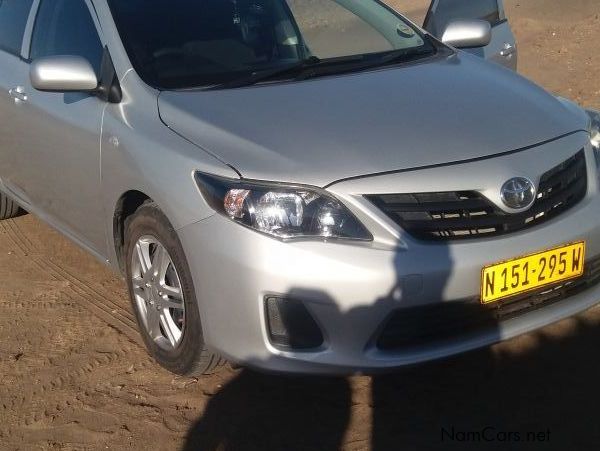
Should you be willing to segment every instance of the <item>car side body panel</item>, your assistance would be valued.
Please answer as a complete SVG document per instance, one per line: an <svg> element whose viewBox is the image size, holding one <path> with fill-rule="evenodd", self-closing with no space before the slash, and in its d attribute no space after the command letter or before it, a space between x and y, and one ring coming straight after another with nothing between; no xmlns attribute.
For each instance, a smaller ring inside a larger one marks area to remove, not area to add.
<svg viewBox="0 0 600 451"><path fill-rule="evenodd" d="M168 218L176 230L188 224L200 221L215 214L204 201L193 179L194 171L203 171L230 178L238 178L238 173L203 150L164 126L159 117L156 104L157 92L141 84L135 73L131 72L120 81L123 92L123 102L119 104L110 104L105 111L102 138L102 202L105 212L105 227L109 231L107 241L107 256L116 269L117 263L113 238L113 214L122 195L130 191L138 191L155 201Z"/></svg>
<svg viewBox="0 0 600 451"><path fill-rule="evenodd" d="M23 134L28 131L18 128L18 123L23 114L24 102L14 97L16 90L24 91L24 81L28 76L29 65L19 57L0 50L0 87L0 150L0 179L6 190L13 193L17 191L17 180L21 179L26 168L23 168L23 163L18 144Z"/></svg>

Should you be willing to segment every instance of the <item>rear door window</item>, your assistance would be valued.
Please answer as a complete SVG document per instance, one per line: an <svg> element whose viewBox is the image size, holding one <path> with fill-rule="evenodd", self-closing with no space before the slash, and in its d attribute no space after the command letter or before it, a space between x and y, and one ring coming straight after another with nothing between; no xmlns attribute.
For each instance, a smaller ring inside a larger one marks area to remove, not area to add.
<svg viewBox="0 0 600 451"><path fill-rule="evenodd" d="M33 0L0 0L0 49L16 55L20 55L25 30Z"/></svg>

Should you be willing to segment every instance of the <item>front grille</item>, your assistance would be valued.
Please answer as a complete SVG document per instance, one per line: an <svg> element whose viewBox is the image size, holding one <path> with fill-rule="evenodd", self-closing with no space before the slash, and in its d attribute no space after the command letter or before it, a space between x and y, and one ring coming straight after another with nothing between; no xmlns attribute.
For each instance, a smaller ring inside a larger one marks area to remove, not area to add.
<svg viewBox="0 0 600 451"><path fill-rule="evenodd" d="M526 294L487 306L481 305L478 299L448 302L435 305L398 310L387 319L376 343L378 348L385 351L395 351L412 347L432 345L484 329L496 328L500 323L552 304L563 301L567 302L569 298L600 283L600 257L586 262L586 272L581 278L565 282L533 293Z"/></svg>
<svg viewBox="0 0 600 451"><path fill-rule="evenodd" d="M583 150L548 172L541 177L536 201L528 211L515 214L507 214L482 195L475 191L374 195L365 196L406 231L417 238L424 240L452 240L488 236L495 236L515 232L541 223L557 216L575 205L583 199L587 192L587 176L585 155Z"/></svg>

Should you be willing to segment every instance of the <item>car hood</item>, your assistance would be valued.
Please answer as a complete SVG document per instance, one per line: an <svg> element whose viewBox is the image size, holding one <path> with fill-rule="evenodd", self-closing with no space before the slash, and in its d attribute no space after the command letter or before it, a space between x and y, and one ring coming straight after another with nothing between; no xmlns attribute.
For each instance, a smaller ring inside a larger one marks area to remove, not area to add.
<svg viewBox="0 0 600 451"><path fill-rule="evenodd" d="M582 110L560 100L513 72L469 55L461 53L450 57L440 57L415 64L347 75L218 91L166 91L159 95L160 116L168 127L239 171L244 178L290 182L325 186L342 179L397 170L404 170L480 158L533 146L585 128L587 119Z"/></svg>

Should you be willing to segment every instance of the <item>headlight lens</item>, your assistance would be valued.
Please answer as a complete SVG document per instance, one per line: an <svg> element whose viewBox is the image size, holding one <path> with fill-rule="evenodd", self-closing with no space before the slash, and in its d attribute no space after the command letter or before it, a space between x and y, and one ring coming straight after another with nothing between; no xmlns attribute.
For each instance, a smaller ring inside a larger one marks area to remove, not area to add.
<svg viewBox="0 0 600 451"><path fill-rule="evenodd" d="M263 233L282 239L315 238L324 239L328 238L358 240L373 240L372 236L347 208L332 196L316 188L308 188L301 186L291 186L274 183L253 182L226 179L198 172L196 176L196 180L205 199L213 209L236 222Z"/></svg>
<svg viewBox="0 0 600 451"><path fill-rule="evenodd" d="M590 117L591 121L590 129L591 143L594 149L596 158L597 167L600 169L600 112L589 110L587 112Z"/></svg>

